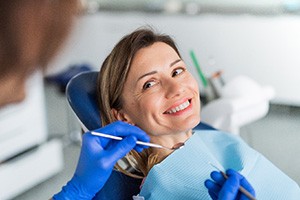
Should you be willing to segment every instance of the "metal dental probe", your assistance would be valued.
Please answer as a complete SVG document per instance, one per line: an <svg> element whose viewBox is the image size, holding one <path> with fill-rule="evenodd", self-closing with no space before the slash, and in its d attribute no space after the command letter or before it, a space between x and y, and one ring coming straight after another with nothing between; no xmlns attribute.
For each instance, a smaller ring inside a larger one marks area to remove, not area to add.
<svg viewBox="0 0 300 200"><path fill-rule="evenodd" d="M256 199L251 193L247 191L244 187L240 186L239 189L240 193L241 192L251 200L256 200ZM210 165L219 171L220 171L220 173L225 177L223 178L228 179L228 176L225 174L227 173L225 173L217 167L211 163L209 162Z"/></svg>
<svg viewBox="0 0 300 200"><path fill-rule="evenodd" d="M184 143L180 143L176 144L171 148L167 147L157 144L145 142L139 141L137 141L136 144L152 147L157 148L161 148L170 150L174 150L182 148L184 145ZM116 140L120 140L119 141L123 139L122 137L116 136L111 135L97 132L92 131L91 134L93 135L102 137Z"/></svg>

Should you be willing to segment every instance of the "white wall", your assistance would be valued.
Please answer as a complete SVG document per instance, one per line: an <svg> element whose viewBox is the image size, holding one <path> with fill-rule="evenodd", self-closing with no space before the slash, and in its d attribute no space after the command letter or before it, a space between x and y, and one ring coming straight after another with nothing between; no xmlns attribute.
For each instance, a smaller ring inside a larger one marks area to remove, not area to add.
<svg viewBox="0 0 300 200"><path fill-rule="evenodd" d="M273 102L300 106L300 92L298 88L300 84L300 16L261 16L239 15L230 16L228 15L202 15L196 16L129 13L117 14L99 13L92 15L86 15L81 17L64 52L57 57L57 60L52 64L56 66L48 72L49 74L57 72L71 64L88 62L98 69L104 59L119 39L136 28L148 24L152 25L161 32L167 33L175 38L185 60L191 67L192 71L196 72L189 56L189 52L192 48L195 52L201 65L202 69L207 76L213 72L220 69L224 70L224 79L228 80L237 75L243 74L249 76L262 85L272 85L275 89L276 93L276 97Z"/></svg>

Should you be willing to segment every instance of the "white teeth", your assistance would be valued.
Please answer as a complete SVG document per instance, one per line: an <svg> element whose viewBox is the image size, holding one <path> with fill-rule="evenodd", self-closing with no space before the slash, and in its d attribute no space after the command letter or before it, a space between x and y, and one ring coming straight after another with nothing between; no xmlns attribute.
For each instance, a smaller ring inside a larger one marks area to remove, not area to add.
<svg viewBox="0 0 300 200"><path fill-rule="evenodd" d="M177 112L183 110L189 106L191 104L189 103L191 102L187 101L182 104L176 107L171 109L172 110L167 111L168 114L176 113Z"/></svg>

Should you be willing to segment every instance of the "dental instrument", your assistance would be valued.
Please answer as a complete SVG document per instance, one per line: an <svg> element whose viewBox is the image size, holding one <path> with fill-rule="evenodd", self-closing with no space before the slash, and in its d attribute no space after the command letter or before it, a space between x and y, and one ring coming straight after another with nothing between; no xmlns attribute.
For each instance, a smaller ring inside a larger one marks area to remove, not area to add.
<svg viewBox="0 0 300 200"><path fill-rule="evenodd" d="M252 196L252 194L247 191L244 187L240 186L239 189L240 193L241 192L251 200L256 200L256 198ZM225 172L224 172L221 170L216 166L209 162L210 165L216 169L222 174L225 179L228 179L228 177Z"/></svg>
<svg viewBox="0 0 300 200"><path fill-rule="evenodd" d="M157 144L145 142L139 141L137 141L136 144L152 147L156 148L160 148L170 150L176 150L182 148L184 145L185 144L181 142L176 144L172 147L171 148L167 147ZM122 137L116 136L111 135L97 132L92 131L91 134L93 135L102 137L116 140L120 140L119 141L123 139Z"/></svg>

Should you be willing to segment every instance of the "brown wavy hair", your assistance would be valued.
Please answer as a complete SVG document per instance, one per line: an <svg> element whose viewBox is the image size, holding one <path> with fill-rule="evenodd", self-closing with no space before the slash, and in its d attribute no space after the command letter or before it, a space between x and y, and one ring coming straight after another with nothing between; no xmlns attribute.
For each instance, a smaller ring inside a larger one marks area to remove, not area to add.
<svg viewBox="0 0 300 200"><path fill-rule="evenodd" d="M102 127L117 120L112 113L112 109L120 110L123 105L122 95L124 84L128 76L132 61L136 53L143 48L148 47L157 42L164 42L173 48L180 57L181 57L175 43L171 37L167 35L155 33L153 29L149 27L144 28L140 28L122 38L116 45L111 52L106 58L101 67L97 83L97 99L99 104ZM153 165L159 162L158 155L153 154L150 147L141 153L138 153L133 150L127 155L127 162L136 170L141 173L142 176L146 176ZM137 177L133 174L126 171L117 164L117 168L123 172L132 176Z"/></svg>

